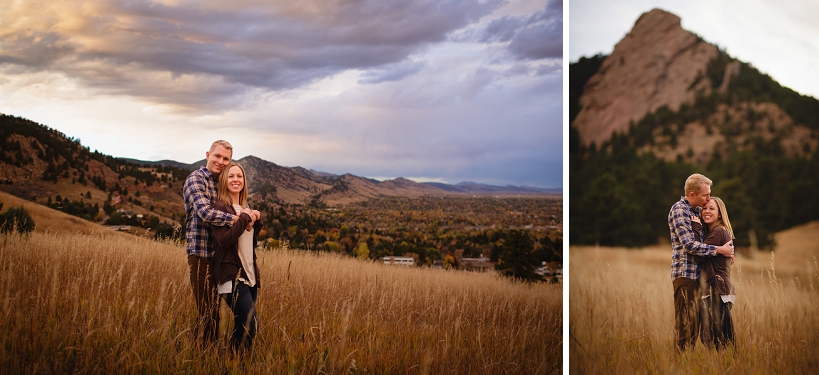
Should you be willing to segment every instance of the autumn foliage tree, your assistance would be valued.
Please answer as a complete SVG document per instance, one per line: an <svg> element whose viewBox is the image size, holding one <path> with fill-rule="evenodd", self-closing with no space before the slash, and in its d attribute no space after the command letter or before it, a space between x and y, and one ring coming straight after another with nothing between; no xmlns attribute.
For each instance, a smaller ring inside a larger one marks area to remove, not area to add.
<svg viewBox="0 0 819 375"><path fill-rule="evenodd" d="M358 246L356 250L357 255L359 259L369 259L370 251L368 246L366 242L365 241L361 241Z"/></svg>

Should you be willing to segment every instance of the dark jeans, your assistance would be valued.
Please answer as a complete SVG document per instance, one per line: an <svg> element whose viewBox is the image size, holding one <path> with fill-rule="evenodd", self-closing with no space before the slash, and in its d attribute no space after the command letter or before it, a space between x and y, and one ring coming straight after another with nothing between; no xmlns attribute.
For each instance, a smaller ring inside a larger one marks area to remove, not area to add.
<svg viewBox="0 0 819 375"><path fill-rule="evenodd" d="M199 314L194 331L195 337L200 340L205 347L209 344L215 342L218 337L218 329L220 320L219 311L219 301L215 282L212 272L212 265L210 260L204 259L194 255L188 255L188 263L190 270L190 280L197 309Z"/></svg>
<svg viewBox="0 0 819 375"><path fill-rule="evenodd" d="M715 294L703 299L701 322L702 320L701 334L700 338L704 345L711 347L712 346L718 350L734 341L734 330L731 312L732 303L724 303L719 295Z"/></svg>
<svg viewBox="0 0 819 375"><path fill-rule="evenodd" d="M699 305L700 296L699 289L699 282L684 277L680 277L673 280L675 316L675 327L677 334L676 345L679 350L684 350L689 346L693 348L696 342L700 325L699 316L700 316Z"/></svg>
<svg viewBox="0 0 819 375"><path fill-rule="evenodd" d="M251 287L240 281L234 281L233 293L220 294L234 313L234 327L230 342L230 346L232 350L246 349L250 348L259 326L257 313L255 307L255 303L257 299L258 285Z"/></svg>

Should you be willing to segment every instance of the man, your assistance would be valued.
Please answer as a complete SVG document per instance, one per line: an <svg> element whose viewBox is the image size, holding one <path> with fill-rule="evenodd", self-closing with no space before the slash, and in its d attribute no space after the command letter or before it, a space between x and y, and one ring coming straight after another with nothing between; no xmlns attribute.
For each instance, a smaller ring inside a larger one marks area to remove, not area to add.
<svg viewBox="0 0 819 375"><path fill-rule="evenodd" d="M710 199L712 181L701 174L693 174L687 178L684 189L686 194L671 207L668 217L668 223L670 231L672 251L671 275L673 282L675 314L675 327L677 334L676 345L681 352L688 346L694 347L699 329L699 280L700 272L693 256L714 256L718 254L732 258L734 253L732 240L721 246L707 245L700 240L703 236L696 234L692 228L692 221L699 222L700 212L702 208Z"/></svg>
<svg viewBox="0 0 819 375"><path fill-rule="evenodd" d="M214 252L214 241L210 226L232 226L240 217L213 208L210 203L216 199L216 190L218 175L231 162L233 147L225 140L216 140L206 154L207 164L189 175L186 180L183 188L186 216L186 249L193 293L199 316L195 330L195 336L202 339L204 345L214 342L218 337L219 315L219 301L215 282L212 275L211 262ZM253 217L259 218L258 211L244 210Z"/></svg>

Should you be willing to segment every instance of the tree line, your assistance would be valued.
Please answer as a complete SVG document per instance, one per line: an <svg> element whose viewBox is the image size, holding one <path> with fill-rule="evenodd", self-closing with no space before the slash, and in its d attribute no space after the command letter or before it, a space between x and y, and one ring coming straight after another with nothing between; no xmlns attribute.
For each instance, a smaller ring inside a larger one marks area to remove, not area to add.
<svg viewBox="0 0 819 375"><path fill-rule="evenodd" d="M264 242L274 246L286 240L294 247L317 251L335 252L371 259L379 259L386 256L413 256L419 265L431 265L436 261L446 261L448 255L453 258L456 252L467 258L485 257L498 264L504 263L511 264L514 257L519 255L537 265L544 261L562 262L562 210L562 200L553 198L493 198L424 197L420 198L381 198L335 208L320 208L303 205L283 205L273 208L265 202L254 203L256 207L266 213Z"/></svg>

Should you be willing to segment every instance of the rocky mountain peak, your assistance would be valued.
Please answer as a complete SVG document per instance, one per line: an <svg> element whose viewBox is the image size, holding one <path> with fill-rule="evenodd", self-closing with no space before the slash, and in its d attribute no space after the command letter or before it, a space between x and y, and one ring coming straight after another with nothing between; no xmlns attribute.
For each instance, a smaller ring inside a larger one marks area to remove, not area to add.
<svg viewBox="0 0 819 375"><path fill-rule="evenodd" d="M707 73L708 63L720 53L716 46L706 43L696 35L683 29L678 16L659 9L653 9L639 17L631 31L616 45L611 55L605 59L598 72L589 79L585 86L583 95L580 99L581 108L574 122L583 145L600 144L611 138L614 132L627 132L631 121L637 122L647 114L663 106L677 111L682 103L693 102L698 91L708 95L712 86Z"/></svg>

